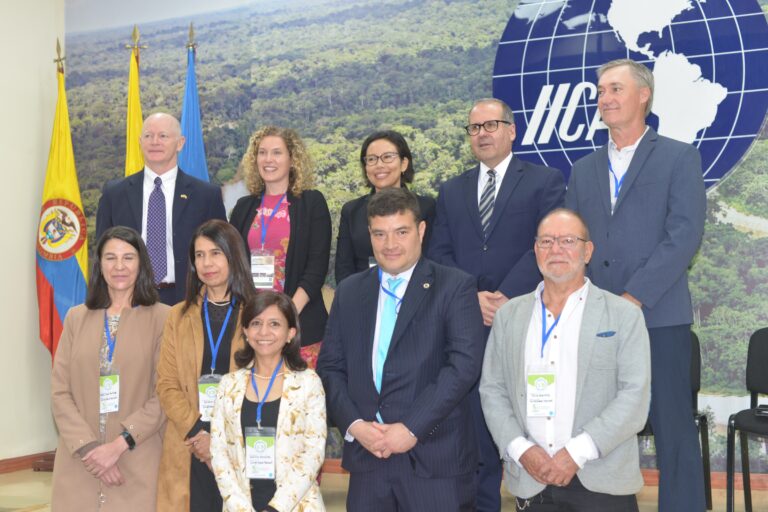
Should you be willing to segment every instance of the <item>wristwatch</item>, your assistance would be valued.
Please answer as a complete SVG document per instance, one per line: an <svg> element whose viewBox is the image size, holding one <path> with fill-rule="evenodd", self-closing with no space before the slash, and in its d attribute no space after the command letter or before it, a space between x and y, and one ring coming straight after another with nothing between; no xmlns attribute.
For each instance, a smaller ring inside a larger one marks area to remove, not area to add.
<svg viewBox="0 0 768 512"><path fill-rule="evenodd" d="M131 435L131 434L126 431L122 431L120 435L124 438L128 446L129 451L135 450L134 449L136 445L135 441Z"/></svg>

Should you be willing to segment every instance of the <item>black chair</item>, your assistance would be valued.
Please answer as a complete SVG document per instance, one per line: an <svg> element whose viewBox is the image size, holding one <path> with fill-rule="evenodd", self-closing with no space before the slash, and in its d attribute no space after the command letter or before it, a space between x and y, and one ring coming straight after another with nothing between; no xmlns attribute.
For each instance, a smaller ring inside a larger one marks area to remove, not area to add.
<svg viewBox="0 0 768 512"><path fill-rule="evenodd" d="M753 434L761 436L768 436L768 418L755 416L759 394L768 394L768 372L764 369L768 361L768 328L763 328L754 332L750 338L748 352L746 370L746 386L750 394L750 408L731 415L728 422L727 437L727 508L727 512L733 512L735 497L734 487L735 471L735 434L738 429L741 446L741 459L745 508L746 512L752 512L748 443L748 434Z"/></svg>
<svg viewBox="0 0 768 512"><path fill-rule="evenodd" d="M708 420L706 414L702 413L698 411L698 395L700 388L701 359L700 344L697 336L692 330L691 335L691 366L690 375L694 421L699 432L702 452L702 461L704 477L706 506L708 510L712 510L712 493L710 463L710 456L708 434ZM649 419L642 431L638 433L638 436L653 436L653 432L651 424Z"/></svg>

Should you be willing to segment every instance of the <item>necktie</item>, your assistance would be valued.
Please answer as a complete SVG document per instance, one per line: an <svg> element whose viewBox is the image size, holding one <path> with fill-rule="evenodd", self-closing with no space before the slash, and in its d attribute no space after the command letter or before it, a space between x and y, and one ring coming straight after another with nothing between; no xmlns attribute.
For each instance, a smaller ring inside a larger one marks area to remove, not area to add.
<svg viewBox="0 0 768 512"><path fill-rule="evenodd" d="M154 281L156 285L160 283L167 273L166 232L166 210L165 197L161 187L162 181L160 177L156 177L154 181L154 188L149 197L147 215L146 244L154 274Z"/></svg>
<svg viewBox="0 0 768 512"><path fill-rule="evenodd" d="M376 366L374 380L377 391L381 391L383 368L385 363L389 348L397 317L397 305L398 299L386 293L380 320L379 335L376 356ZM387 278L387 286L390 292L394 295L396 290L403 281L403 278Z"/></svg>
<svg viewBox="0 0 768 512"><path fill-rule="evenodd" d="M478 207L479 207L480 218L484 233L487 237L493 210L495 199L495 184L496 172L492 169L487 171L488 178L481 195Z"/></svg>

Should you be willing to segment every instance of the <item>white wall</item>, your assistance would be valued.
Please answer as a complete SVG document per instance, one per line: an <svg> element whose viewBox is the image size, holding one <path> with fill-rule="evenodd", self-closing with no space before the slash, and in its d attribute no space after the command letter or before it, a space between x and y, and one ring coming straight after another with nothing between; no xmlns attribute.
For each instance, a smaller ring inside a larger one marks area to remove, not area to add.
<svg viewBox="0 0 768 512"><path fill-rule="evenodd" d="M35 242L39 211L57 94L55 59L55 44L58 36L64 44L64 0L3 0L0 5L0 145L2 163L0 191L0 224L2 228L0 250L2 281L0 295L0 460L55 449L56 431L50 411L49 393L51 360L49 353L39 341L35 280Z"/></svg>

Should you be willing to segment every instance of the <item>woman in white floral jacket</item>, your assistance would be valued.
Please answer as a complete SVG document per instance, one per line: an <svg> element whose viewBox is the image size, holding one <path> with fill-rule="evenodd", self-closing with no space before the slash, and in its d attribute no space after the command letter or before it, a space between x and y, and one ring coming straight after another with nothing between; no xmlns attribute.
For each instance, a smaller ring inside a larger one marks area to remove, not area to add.
<svg viewBox="0 0 768 512"><path fill-rule="evenodd" d="M235 355L235 362L240 369L224 376L219 386L211 423L211 449L213 469L227 512L256 511L282 512L295 511L325 511L316 478L323 462L327 432L324 389L317 375L299 356L300 344L296 311L289 297L277 292L263 291L242 307L242 327L246 346Z"/></svg>

